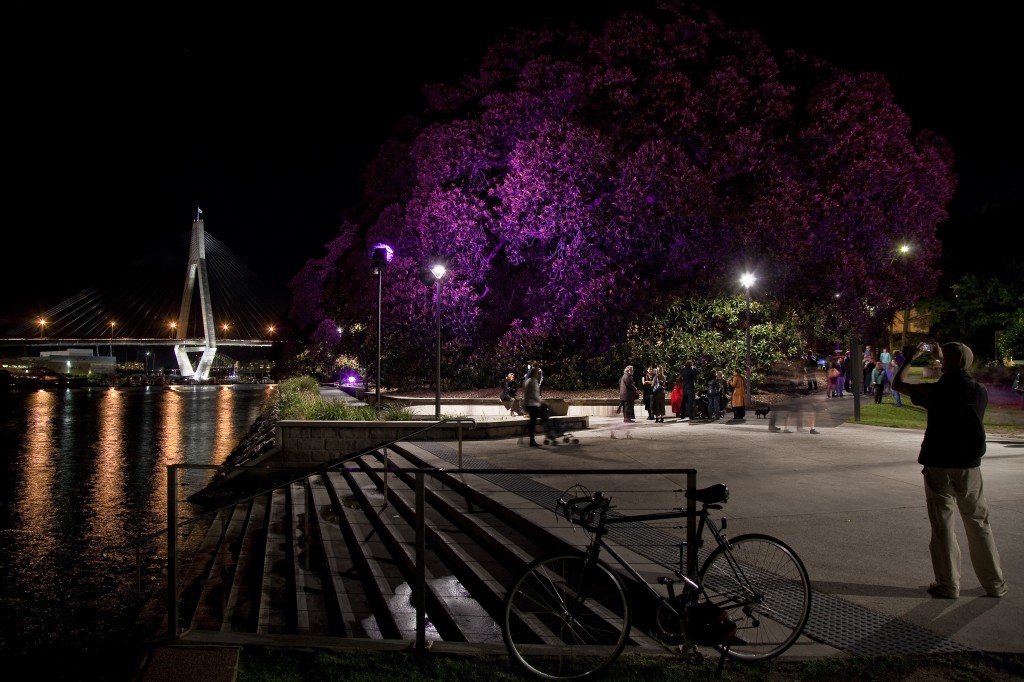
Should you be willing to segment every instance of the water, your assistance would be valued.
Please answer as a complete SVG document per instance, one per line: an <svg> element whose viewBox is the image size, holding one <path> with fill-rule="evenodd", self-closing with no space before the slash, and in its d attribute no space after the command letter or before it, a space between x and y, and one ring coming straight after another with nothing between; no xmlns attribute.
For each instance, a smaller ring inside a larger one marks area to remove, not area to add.
<svg viewBox="0 0 1024 682"><path fill-rule="evenodd" d="M167 464L221 464L265 407L275 387L202 387L180 391L164 387L114 388L80 388L61 391L44 390L0 396L0 648L1 662L28 664L31 675L50 680L130 680L134 671L130 632L140 603L134 551L103 556L104 547L121 544L166 527ZM159 539L144 550L144 581L158 581L164 574Z"/></svg>

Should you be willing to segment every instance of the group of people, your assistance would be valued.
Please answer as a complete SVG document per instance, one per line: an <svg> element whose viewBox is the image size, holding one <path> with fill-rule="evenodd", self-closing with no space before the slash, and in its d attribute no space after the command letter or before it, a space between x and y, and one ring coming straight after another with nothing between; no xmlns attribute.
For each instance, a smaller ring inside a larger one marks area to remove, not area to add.
<svg viewBox="0 0 1024 682"><path fill-rule="evenodd" d="M667 405L678 421L689 421L697 418L697 388L699 373L692 361L687 361L678 372L671 392L666 403L667 379L663 368L655 366L648 367L638 386L634 377L634 369L632 365L626 367L619 382L619 409L623 416L623 421L628 423L636 421L635 402L638 396L642 396L647 418L661 424L665 421ZM725 380L721 371L717 371L707 384L707 418L712 420L724 418L726 401L731 397L734 419L745 419L746 397L746 381L742 372L738 367L729 380Z"/></svg>
<svg viewBox="0 0 1024 682"><path fill-rule="evenodd" d="M896 407L902 407L902 395L892 387L892 377L904 360L901 350L891 354L888 349L883 347L882 352L876 357L870 346L866 346L862 360L862 394L874 396L874 402L880 404L887 388L891 393ZM836 351L825 363L828 397L842 398L847 393L853 393L853 363L850 352ZM816 361L812 352L808 350L805 362L805 370L808 391L818 390L816 372Z"/></svg>
<svg viewBox="0 0 1024 682"><path fill-rule="evenodd" d="M926 506L931 532L929 547L934 579L926 591L935 599L958 599L960 590L961 552L956 536L953 518L957 511L964 526L972 567L987 597L1001 598L1009 593L989 519L980 466L986 448L983 421L989 398L985 387L968 374L974 355L966 345L954 341L933 349L929 346L908 347L907 353L882 351L876 360L868 347L864 354L865 378L870 364L870 379L876 402L888 384L899 406L903 394L928 412L927 424L917 462L922 466ZM737 368L727 384L719 371L708 383L710 415L719 415L719 401L727 396L726 385L731 389L734 417L744 418L746 387L742 371ZM669 404L680 420L693 419L698 374L689 361L678 374ZM662 367L650 367L641 381L649 420L664 421L666 378ZM525 378L523 404L529 416L530 447L536 447L535 430L542 403L539 391L544 373L532 362ZM911 383L904 379L905 370L916 357L931 352L939 359L941 376L937 382ZM624 422L635 421L634 404L639 392L631 365L625 368L619 384L619 396ZM829 378L830 395L850 391L844 373ZM827 366L850 366L848 356L839 352ZM505 388L515 391L515 376L509 373ZM816 378L808 378L808 389L817 389ZM1024 383L1019 376L1015 388Z"/></svg>

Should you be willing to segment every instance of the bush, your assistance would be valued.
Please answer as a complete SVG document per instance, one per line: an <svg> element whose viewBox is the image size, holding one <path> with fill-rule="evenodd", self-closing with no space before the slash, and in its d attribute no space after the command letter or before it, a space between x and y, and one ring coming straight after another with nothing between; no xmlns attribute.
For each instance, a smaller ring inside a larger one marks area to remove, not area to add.
<svg viewBox="0 0 1024 682"><path fill-rule="evenodd" d="M281 382L277 396L277 406L280 419L305 420L370 421L377 419L375 408L368 406L352 406L344 402L322 399L319 382L313 377L306 376L288 379Z"/></svg>

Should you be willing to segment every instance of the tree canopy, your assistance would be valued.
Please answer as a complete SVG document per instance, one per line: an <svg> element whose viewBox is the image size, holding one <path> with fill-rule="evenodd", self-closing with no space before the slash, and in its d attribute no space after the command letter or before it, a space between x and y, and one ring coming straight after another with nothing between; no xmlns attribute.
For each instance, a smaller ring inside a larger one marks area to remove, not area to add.
<svg viewBox="0 0 1024 682"><path fill-rule="evenodd" d="M738 278L746 271L758 277L751 294L837 333L879 334L898 309L935 291L940 246L935 233L955 189L952 154L946 142L928 131L914 131L882 74L846 72L815 57L771 50L757 33L732 31L708 11L670 1L649 13L630 12L610 20L596 36L578 27L519 31L488 48L477 71L453 83L426 86L428 106L421 116L405 118L365 172L364 201L320 259L311 260L293 281L293 320L320 345L367 359L375 356L378 284L382 292L386 366L431 376L436 287L423 271L439 259L450 269L440 286L442 336L447 362L459 364L470 382L473 365L518 366L533 356L600 356L626 340L631 324L664 312L680 299L743 295ZM396 254L380 280L370 274L369 253L378 242L390 243Z"/></svg>

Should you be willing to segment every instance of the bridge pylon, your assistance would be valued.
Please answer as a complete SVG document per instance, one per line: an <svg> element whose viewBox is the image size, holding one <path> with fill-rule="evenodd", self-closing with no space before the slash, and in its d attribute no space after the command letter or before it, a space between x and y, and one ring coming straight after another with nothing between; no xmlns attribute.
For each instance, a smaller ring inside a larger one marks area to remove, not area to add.
<svg viewBox="0 0 1024 682"><path fill-rule="evenodd" d="M181 375L203 381L207 380L217 352L216 336L206 264L205 241L205 231L201 208L197 210L197 214L192 226L189 260L186 272L183 296L177 324L177 338L184 342L187 337L187 328L194 291L195 283L199 282L199 300L201 308L204 333L204 344L200 346L187 346L183 343L173 346ZM199 352L203 352L197 365L193 368L187 352Z"/></svg>

